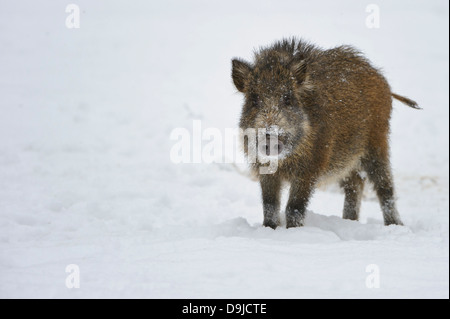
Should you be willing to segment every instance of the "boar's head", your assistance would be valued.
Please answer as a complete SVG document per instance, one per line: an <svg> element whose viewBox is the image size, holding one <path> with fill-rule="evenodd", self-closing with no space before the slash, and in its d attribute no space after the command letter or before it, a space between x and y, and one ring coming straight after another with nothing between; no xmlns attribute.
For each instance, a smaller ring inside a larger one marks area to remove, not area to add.
<svg viewBox="0 0 450 319"><path fill-rule="evenodd" d="M248 154L249 149L257 150L258 155L276 156L281 160L291 155L296 149L308 132L309 128L308 117L303 108L302 99L302 93L310 89L308 82L307 65L305 61L282 52L270 51L256 54L255 64L251 64L241 59L232 59L232 78L236 88L246 96L241 115L240 128L245 131L249 129L254 129L264 133L262 140L260 133L255 141L251 141L245 134L244 139L244 151Z"/></svg>

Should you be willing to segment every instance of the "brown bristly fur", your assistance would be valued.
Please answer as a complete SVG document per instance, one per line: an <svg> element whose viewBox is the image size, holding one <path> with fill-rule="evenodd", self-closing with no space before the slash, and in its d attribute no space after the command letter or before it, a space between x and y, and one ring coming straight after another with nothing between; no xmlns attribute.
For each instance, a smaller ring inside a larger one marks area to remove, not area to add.
<svg viewBox="0 0 450 319"><path fill-rule="evenodd" d="M413 108L418 108L416 102L393 93L383 75L358 51L350 46L340 46L326 51L296 38L279 41L269 47L257 50L253 64L239 59L232 59L232 78L237 89L246 96L240 120L240 128L267 128L275 125L284 129L278 138L286 145L287 155L279 160L275 174L259 174L262 193L265 226L276 228L279 224L280 193L282 181L288 181L291 186L286 211L286 227L303 226L307 204L315 188L319 183L338 179L345 191L344 218L358 220L359 210L364 182L361 173L365 172L373 184L382 208L385 224L402 224L394 203L394 189L389 158L389 125L393 97ZM251 166L257 175L261 165L258 161Z"/></svg>

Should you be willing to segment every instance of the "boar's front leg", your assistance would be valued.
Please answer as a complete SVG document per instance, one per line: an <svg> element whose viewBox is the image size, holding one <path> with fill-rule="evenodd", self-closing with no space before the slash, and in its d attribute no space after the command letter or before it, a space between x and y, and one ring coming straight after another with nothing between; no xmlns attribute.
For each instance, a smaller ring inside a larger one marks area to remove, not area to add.
<svg viewBox="0 0 450 319"><path fill-rule="evenodd" d="M275 174L266 174L264 175L260 175L260 182L262 193L264 220L263 225L275 229L280 223L280 218L279 214L280 204L281 182L280 178Z"/></svg>
<svg viewBox="0 0 450 319"><path fill-rule="evenodd" d="M306 212L306 208L310 198L312 191L314 182L312 180L305 178L301 178L291 183L290 193L286 209L286 228L295 227L299 227L304 225L304 220Z"/></svg>

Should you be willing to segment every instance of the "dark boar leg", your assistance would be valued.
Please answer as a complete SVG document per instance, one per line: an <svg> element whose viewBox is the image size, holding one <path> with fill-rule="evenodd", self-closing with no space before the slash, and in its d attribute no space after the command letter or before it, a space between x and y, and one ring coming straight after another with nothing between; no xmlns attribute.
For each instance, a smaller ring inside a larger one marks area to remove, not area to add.
<svg viewBox="0 0 450 319"><path fill-rule="evenodd" d="M291 183L291 185L289 197L286 209L286 228L295 227L299 227L304 225L304 220L306 212L306 208L313 189L313 182L308 179L301 178Z"/></svg>
<svg viewBox="0 0 450 319"><path fill-rule="evenodd" d="M275 229L280 223L280 218L279 213L280 207L281 181L278 175L271 174L260 175L260 182L262 193L264 220L263 225Z"/></svg>
<svg viewBox="0 0 450 319"><path fill-rule="evenodd" d="M370 181L374 184L374 190L376 191L381 207L383 213L384 223L386 225L396 224L397 225L403 225L398 212L396 208L394 196L394 188L389 161L387 158L380 158L379 153L363 162Z"/></svg>
<svg viewBox="0 0 450 319"><path fill-rule="evenodd" d="M357 220L359 219L359 215L363 190L364 186L364 180L357 171L353 171L350 175L342 181L340 185L344 190L345 194L345 198L343 214L343 219Z"/></svg>

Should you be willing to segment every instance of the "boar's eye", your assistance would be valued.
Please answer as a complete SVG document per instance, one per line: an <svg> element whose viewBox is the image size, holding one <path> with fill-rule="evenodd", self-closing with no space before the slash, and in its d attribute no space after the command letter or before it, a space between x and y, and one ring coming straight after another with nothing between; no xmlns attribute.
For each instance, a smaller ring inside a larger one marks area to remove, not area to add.
<svg viewBox="0 0 450 319"><path fill-rule="evenodd" d="M291 94L284 94L281 98L281 100L282 104L288 106L289 104L290 106L292 102L292 98Z"/></svg>

